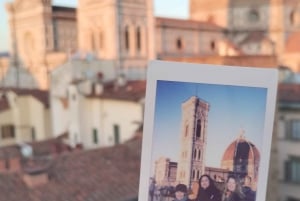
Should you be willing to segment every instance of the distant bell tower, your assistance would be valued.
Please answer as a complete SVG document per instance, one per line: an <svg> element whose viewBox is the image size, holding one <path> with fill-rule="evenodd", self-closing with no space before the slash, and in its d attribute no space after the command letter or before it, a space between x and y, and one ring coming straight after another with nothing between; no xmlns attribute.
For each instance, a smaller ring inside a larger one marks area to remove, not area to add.
<svg viewBox="0 0 300 201"><path fill-rule="evenodd" d="M192 96L186 101L182 104L182 118L181 122L180 145L180 152L178 164L177 175L176 179L178 183L182 183L190 186L192 181L197 181L203 173L204 175L205 167L205 153L206 147L208 115L209 109L209 104L205 101L195 96Z"/></svg>
<svg viewBox="0 0 300 201"><path fill-rule="evenodd" d="M48 83L47 82L46 55L47 51L51 49L52 21L52 0L36 0L32 1L24 0L15 0L6 4L6 8L9 20L10 33L11 37L11 48L12 54L15 59L12 66L19 68L21 62L27 69L35 78L40 88L47 88ZM16 78L18 83L19 78Z"/></svg>
<svg viewBox="0 0 300 201"><path fill-rule="evenodd" d="M78 25L78 31L79 49L86 52L91 52L99 58L116 60L117 64L121 71L128 71L145 70L148 60L154 58L154 30L153 3L149 0L137 0L133 1L129 0L105 0L101 1L97 0L79 0L77 13Z"/></svg>

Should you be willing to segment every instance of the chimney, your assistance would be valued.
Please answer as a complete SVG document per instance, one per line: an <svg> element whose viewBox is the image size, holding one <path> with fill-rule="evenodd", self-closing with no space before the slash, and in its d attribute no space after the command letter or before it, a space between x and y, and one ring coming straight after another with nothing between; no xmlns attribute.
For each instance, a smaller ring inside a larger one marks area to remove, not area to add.
<svg viewBox="0 0 300 201"><path fill-rule="evenodd" d="M21 171L22 168L21 161L22 156L21 155L18 147L16 146L10 146L2 149L0 155L0 172L4 173L17 172Z"/></svg>
<svg viewBox="0 0 300 201"><path fill-rule="evenodd" d="M31 160L29 160L26 165L25 164L24 171L23 180L28 187L30 188L34 188L48 183L49 179L48 174L48 167L47 162L45 162L45 160L43 165L40 161L40 164L37 163L37 161Z"/></svg>

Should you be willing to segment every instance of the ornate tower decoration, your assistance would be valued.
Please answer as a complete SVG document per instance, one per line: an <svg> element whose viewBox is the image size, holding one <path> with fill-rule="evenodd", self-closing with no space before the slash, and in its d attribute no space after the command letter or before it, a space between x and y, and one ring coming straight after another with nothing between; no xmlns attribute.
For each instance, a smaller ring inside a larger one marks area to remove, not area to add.
<svg viewBox="0 0 300 201"><path fill-rule="evenodd" d="M177 177L177 182L185 184L190 186L192 181L197 181L204 172L205 168L205 156L207 133L208 114L209 110L209 104L205 101L195 96L193 96L182 104L182 117L181 124L180 143L181 143L179 160L178 162Z"/></svg>

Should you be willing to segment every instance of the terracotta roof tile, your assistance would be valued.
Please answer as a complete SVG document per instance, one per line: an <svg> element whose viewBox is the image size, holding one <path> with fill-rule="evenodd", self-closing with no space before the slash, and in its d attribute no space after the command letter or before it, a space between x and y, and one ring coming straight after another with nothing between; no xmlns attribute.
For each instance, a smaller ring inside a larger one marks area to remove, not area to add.
<svg viewBox="0 0 300 201"><path fill-rule="evenodd" d="M165 27L181 28L186 29L208 30L213 31L223 31L226 29L222 27L213 23L214 22L204 21L186 20L182 19L164 18L160 17L156 17L156 26Z"/></svg>
<svg viewBox="0 0 300 201"><path fill-rule="evenodd" d="M90 98L97 98L112 99L121 100L138 101L145 97L146 83L146 81L142 81L138 80L136 81L127 81L127 83L123 86L118 86L114 83L110 83L110 84L104 86L104 88L103 92L99 95L94 94L87 96Z"/></svg>
<svg viewBox="0 0 300 201"><path fill-rule="evenodd" d="M2 192L0 201L4 200L17 201L21 200L30 201L42 200L45 201L94 201L99 200L120 201L136 199L138 194L139 174L141 151L141 138L137 138L124 144L113 147L92 150L67 153L61 155L53 159L52 164L48 170L49 179L48 183L31 189L28 188L23 182L20 175L12 174L0 175L0 192Z"/></svg>
<svg viewBox="0 0 300 201"><path fill-rule="evenodd" d="M0 92L3 91L12 91L18 95L21 96L31 95L32 96L39 100L40 102L44 104L44 106L48 108L49 106L49 92L44 90L34 89L15 88L0 88Z"/></svg>

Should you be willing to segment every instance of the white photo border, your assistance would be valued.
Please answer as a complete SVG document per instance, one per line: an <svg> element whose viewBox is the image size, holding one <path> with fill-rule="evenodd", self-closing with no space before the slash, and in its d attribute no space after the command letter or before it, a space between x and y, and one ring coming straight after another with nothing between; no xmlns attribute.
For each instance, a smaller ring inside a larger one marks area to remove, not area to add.
<svg viewBox="0 0 300 201"><path fill-rule="evenodd" d="M144 120L142 150L139 193L139 201L148 201L149 178L151 177L151 163L153 136L156 94L157 80L196 83L214 84L253 87L267 88L266 107L264 129L262 143L261 158L260 162L257 188L256 201L261 200L265 200L266 196L269 168L271 147L273 127L275 112L276 101L278 81L278 70L274 68L271 69L263 68L229 66L225 66L205 64L199 64L159 61L151 61L148 66L147 77L147 81Z"/></svg>

